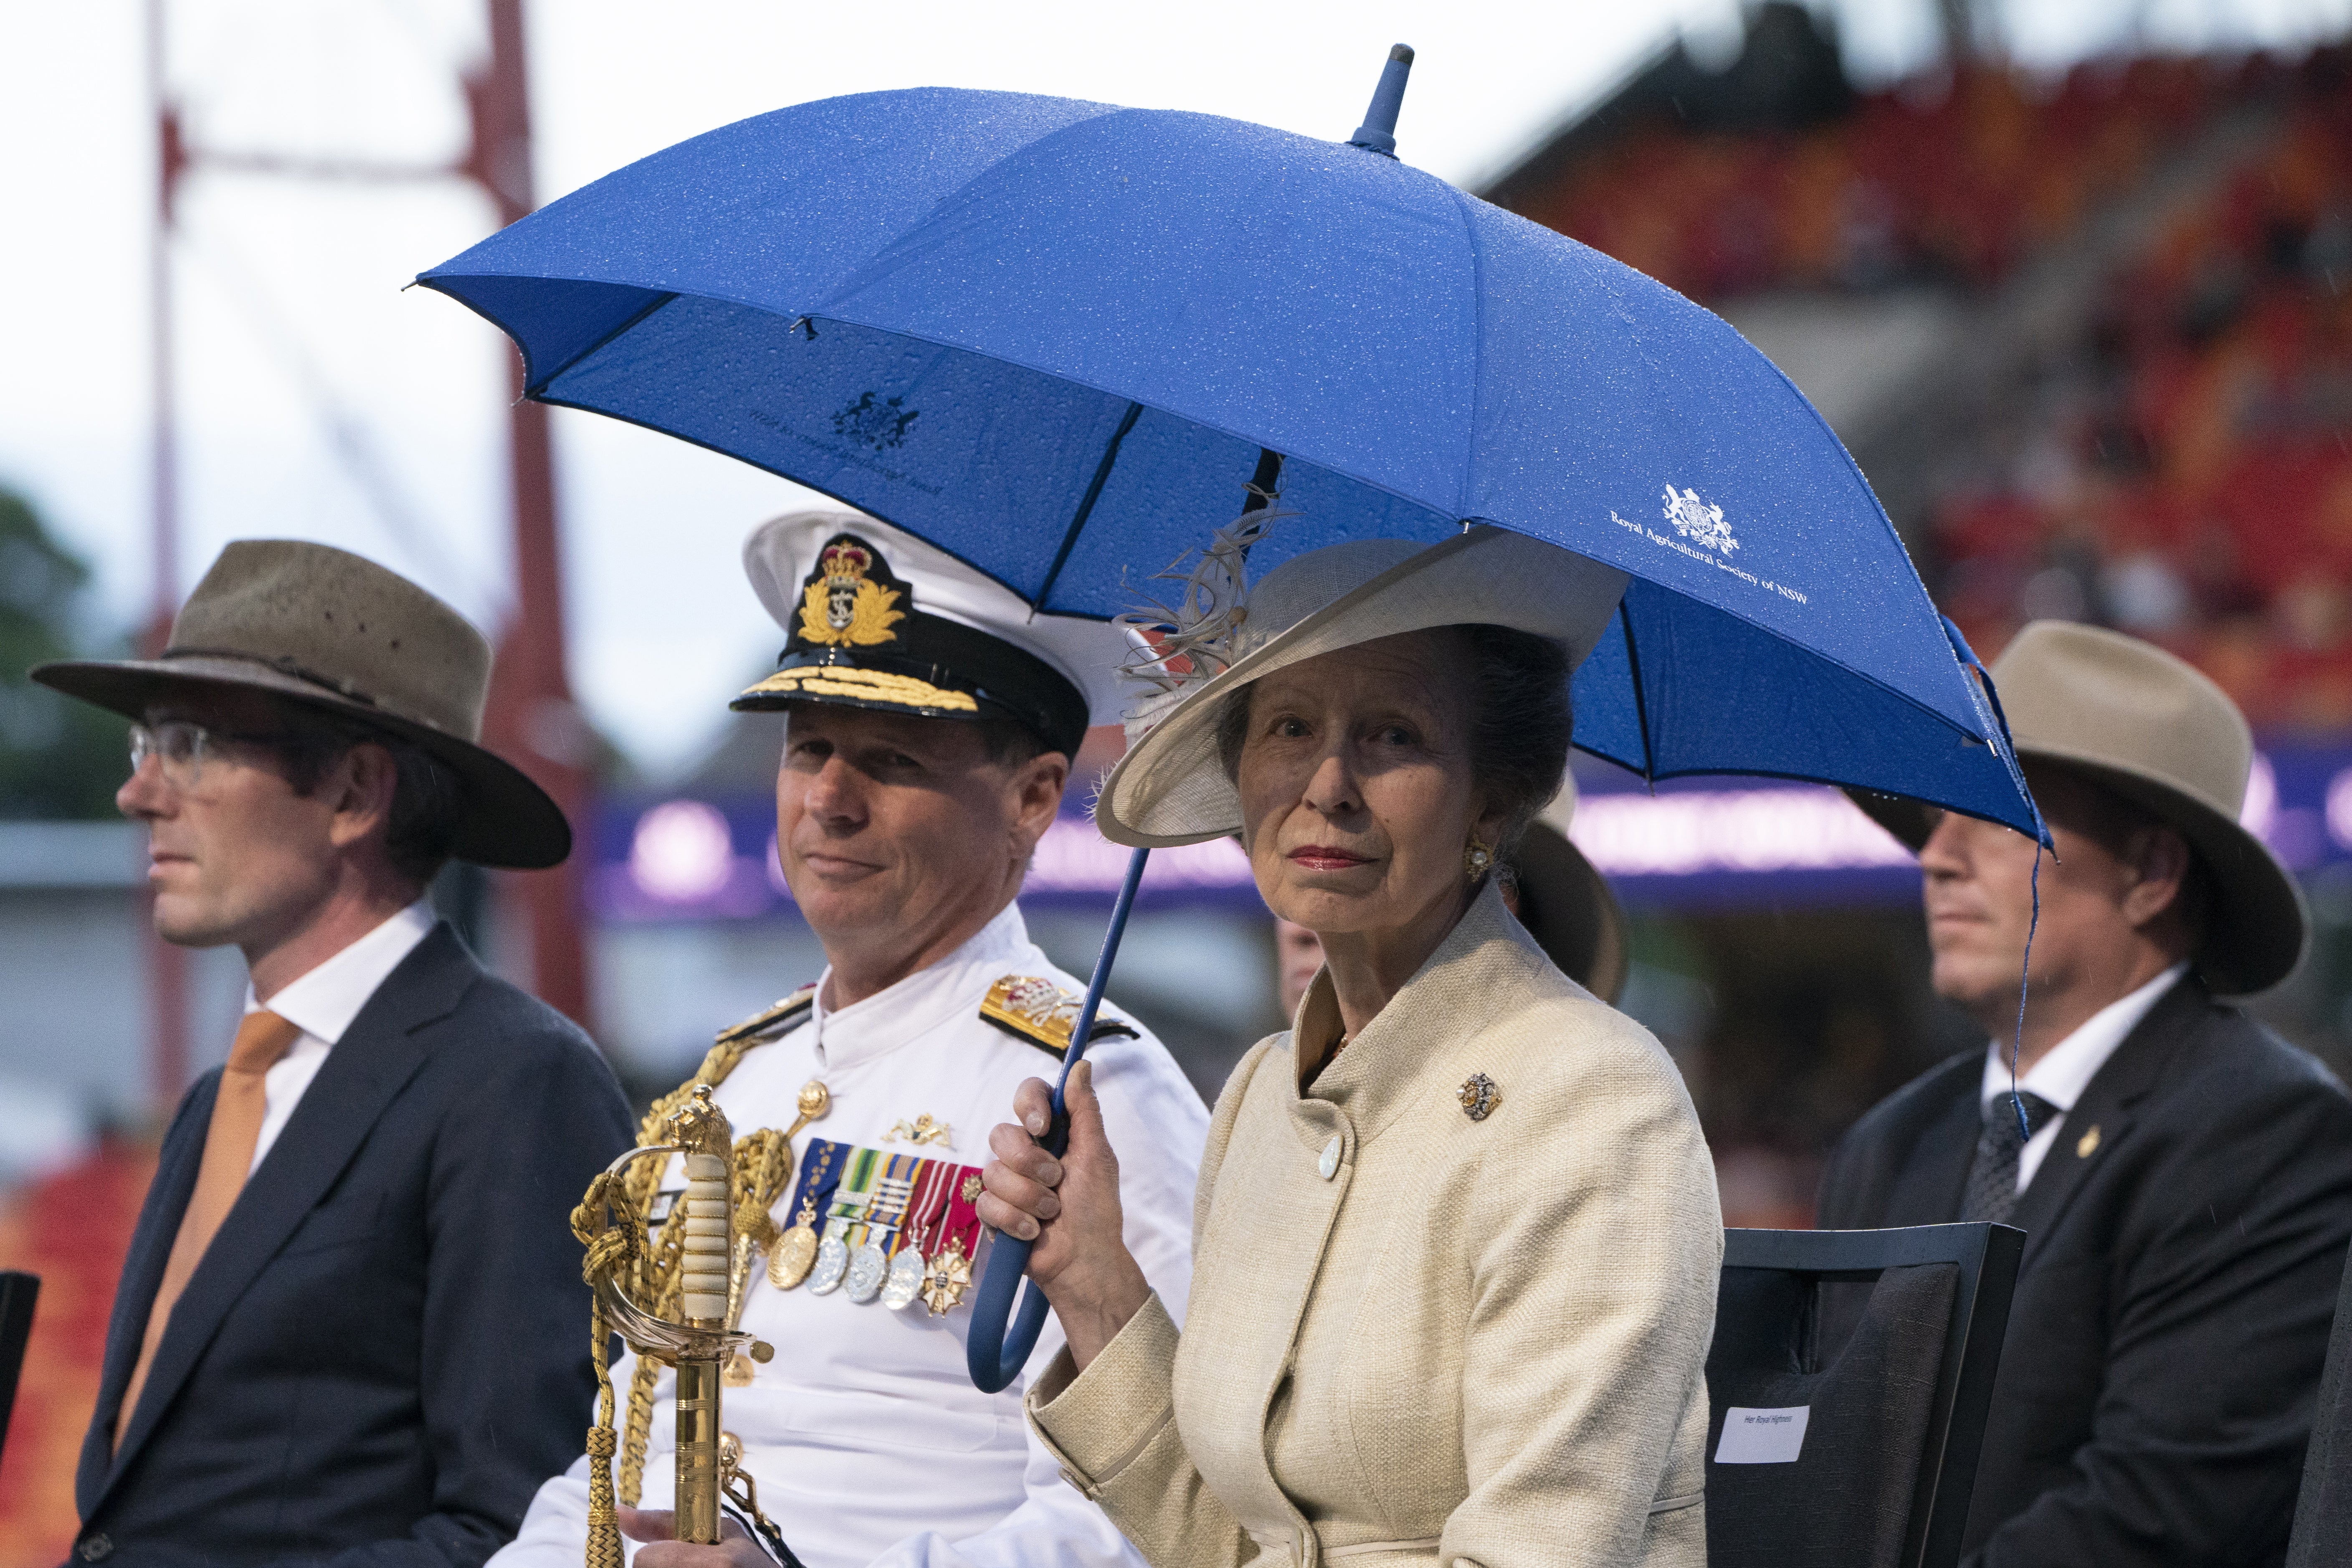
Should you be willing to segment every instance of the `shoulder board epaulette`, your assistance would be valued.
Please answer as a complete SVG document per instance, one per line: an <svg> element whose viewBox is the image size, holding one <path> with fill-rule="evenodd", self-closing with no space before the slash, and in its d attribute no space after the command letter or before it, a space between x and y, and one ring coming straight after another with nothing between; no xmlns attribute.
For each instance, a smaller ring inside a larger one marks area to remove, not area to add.
<svg viewBox="0 0 2352 1568"><path fill-rule="evenodd" d="M813 983L795 991L763 1011L718 1033L714 1044L725 1045L773 1037L799 1021L813 1006L818 985Z"/></svg>
<svg viewBox="0 0 2352 1568"><path fill-rule="evenodd" d="M1066 1054L1084 998L1042 977L1006 975L993 984L980 1007L980 1016L988 1022L1057 1058ZM1118 1037L1139 1037L1139 1030L1121 1019L1098 1014L1088 1041Z"/></svg>

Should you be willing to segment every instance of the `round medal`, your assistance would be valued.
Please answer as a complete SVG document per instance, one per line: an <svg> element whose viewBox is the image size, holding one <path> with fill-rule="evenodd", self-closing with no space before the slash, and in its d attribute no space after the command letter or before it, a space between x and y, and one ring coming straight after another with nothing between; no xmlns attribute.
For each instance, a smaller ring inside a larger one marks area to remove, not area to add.
<svg viewBox="0 0 2352 1568"><path fill-rule="evenodd" d="M877 1242L869 1241L859 1247L850 1260L847 1270L845 1295L854 1302L864 1303L873 1300L881 1289L887 1271L887 1262L882 1247Z"/></svg>
<svg viewBox="0 0 2352 1568"><path fill-rule="evenodd" d="M926 1275L925 1260L912 1246L900 1249L889 1264L887 1282L880 1293L880 1299L886 1306L893 1310L903 1310L919 1299Z"/></svg>
<svg viewBox="0 0 2352 1568"><path fill-rule="evenodd" d="M809 1279L810 1289L815 1294L829 1293L840 1285L850 1263L849 1250L839 1237L828 1232L818 1245L813 1271Z"/></svg>
<svg viewBox="0 0 2352 1568"><path fill-rule="evenodd" d="M815 1230L807 1225L799 1225L786 1231L772 1250L767 1268L768 1277L772 1285L780 1289L790 1289L799 1285L809 1274L819 1252Z"/></svg>

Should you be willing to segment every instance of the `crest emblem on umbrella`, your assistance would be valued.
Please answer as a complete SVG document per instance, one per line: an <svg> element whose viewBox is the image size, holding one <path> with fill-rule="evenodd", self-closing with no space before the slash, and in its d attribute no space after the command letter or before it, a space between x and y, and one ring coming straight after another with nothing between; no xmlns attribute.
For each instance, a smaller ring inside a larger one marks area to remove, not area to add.
<svg viewBox="0 0 2352 1568"><path fill-rule="evenodd" d="M1726 521L1722 507L1703 502L1694 489L1677 490L1670 481L1664 491L1664 515L1679 533L1701 548L1727 555L1740 547Z"/></svg>
<svg viewBox="0 0 2352 1568"><path fill-rule="evenodd" d="M876 394L869 389L834 415L835 432L878 452L900 447L920 411L917 409L902 409L903 398L897 396L877 400Z"/></svg>
<svg viewBox="0 0 2352 1568"><path fill-rule="evenodd" d="M897 640L895 626L906 614L897 606L903 591L872 580L875 558L871 546L846 533L828 542L805 585L800 618L802 639L823 646L877 646Z"/></svg>

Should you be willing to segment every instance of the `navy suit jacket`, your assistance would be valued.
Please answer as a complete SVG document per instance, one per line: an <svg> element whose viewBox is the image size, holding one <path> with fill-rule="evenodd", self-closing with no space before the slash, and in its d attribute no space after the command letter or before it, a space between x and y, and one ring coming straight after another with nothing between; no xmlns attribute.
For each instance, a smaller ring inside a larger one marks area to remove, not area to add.
<svg viewBox="0 0 2352 1568"><path fill-rule="evenodd" d="M612 1073L588 1037L551 1008L482 970L446 925L440 925L388 975L334 1047L227 1215L175 1306L119 1452L110 1439L172 1243L197 1175L219 1073L201 1078L178 1108L137 1226L113 1306L98 1402L79 1465L77 1557L131 1567L472 1568L513 1535L539 1483L577 1457L593 1408L587 1299L567 1217L593 1175L634 1141L628 1108Z"/></svg>
<svg viewBox="0 0 2352 1568"><path fill-rule="evenodd" d="M2326 1068L2207 993L2193 974L2170 988L2087 1085L2009 1221L2028 1233L1963 1546L1981 1568L2166 1568L2282 1562L2352 1220L2352 1100ZM1980 1123L1981 1049L1934 1068L1869 1111L1840 1142L1825 1173L1818 1223L1835 1229L1913 1226L1957 1220Z"/></svg>

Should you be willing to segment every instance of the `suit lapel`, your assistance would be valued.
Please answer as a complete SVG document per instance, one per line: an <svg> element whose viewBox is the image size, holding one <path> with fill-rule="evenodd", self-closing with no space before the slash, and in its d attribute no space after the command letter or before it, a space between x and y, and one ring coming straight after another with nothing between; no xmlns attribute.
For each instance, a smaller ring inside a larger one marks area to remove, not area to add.
<svg viewBox="0 0 2352 1568"><path fill-rule="evenodd" d="M374 1124L430 1054L415 1032L454 1010L480 971L446 924L436 927L385 979L331 1050L267 1155L239 1194L173 1310L141 1399L106 1480L109 1488L121 1477L216 1333L228 1311L341 1173Z"/></svg>
<svg viewBox="0 0 2352 1568"><path fill-rule="evenodd" d="M2031 1267L2049 1234L2105 1156L2122 1142L2133 1120L2133 1106L2157 1085L2178 1048L2205 1012L2208 998L2199 982L2186 976L2167 992L2102 1066L2072 1109L2008 1222L2028 1233L2021 1267ZM2086 1152L2082 1145L2095 1128L2099 1134Z"/></svg>
<svg viewBox="0 0 2352 1568"><path fill-rule="evenodd" d="M1949 1223L1958 1219L1968 1174L1981 1126L1979 1089L1982 1073L1981 1056L1972 1053L1954 1065L1948 1082L1938 1086L1941 1104L1926 1117L1911 1153L1904 1160L1889 1196L1885 1224L1896 1226Z"/></svg>
<svg viewBox="0 0 2352 1568"><path fill-rule="evenodd" d="M215 1070L201 1079L176 1116L166 1140L120 1278L104 1349L98 1400L79 1459L75 1489L86 1518L110 1468L114 1449L112 1438L121 1402L142 1342L146 1322L198 1173L219 1075Z"/></svg>

